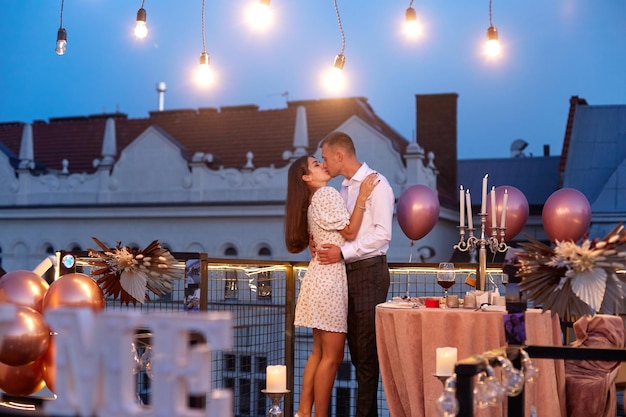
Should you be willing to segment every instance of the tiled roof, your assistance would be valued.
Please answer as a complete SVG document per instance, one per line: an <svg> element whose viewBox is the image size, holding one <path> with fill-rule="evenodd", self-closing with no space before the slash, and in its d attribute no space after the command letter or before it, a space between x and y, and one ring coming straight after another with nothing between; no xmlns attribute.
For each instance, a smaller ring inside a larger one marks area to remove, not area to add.
<svg viewBox="0 0 626 417"><path fill-rule="evenodd" d="M106 120L110 117L115 118L117 149L118 154L149 126L157 126L179 142L189 155L199 152L212 153L215 159L215 167L242 168L246 163L246 152L251 151L254 155L253 163L255 167L271 166L280 167L287 163L282 156L284 151L292 150L297 108L301 105L306 108L309 143L308 152L314 153L320 140L337 128L350 117L356 116L391 139L399 152L403 154L408 142L377 116L365 98L361 97L298 101L290 101L285 109L259 110L256 105L248 105L213 108L188 109L151 112L149 118L130 119L124 114L120 113L50 119L33 123L34 160L52 170L62 170L62 159L69 160L69 172L92 172L94 159L100 158ZM0 142L12 153L19 155L23 123L0 123Z"/></svg>

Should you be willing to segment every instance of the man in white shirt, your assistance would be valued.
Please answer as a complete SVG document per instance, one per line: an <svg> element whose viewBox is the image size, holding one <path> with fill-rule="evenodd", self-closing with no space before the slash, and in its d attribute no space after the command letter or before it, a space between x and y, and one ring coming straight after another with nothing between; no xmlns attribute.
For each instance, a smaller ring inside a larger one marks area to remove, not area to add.
<svg viewBox="0 0 626 417"><path fill-rule="evenodd" d="M317 251L318 260L323 264L338 262L343 258L346 265L348 284L348 331L347 336L352 362L355 367L358 386L357 392L356 417L376 417L379 371L375 329L375 305L386 301L390 280L386 257L392 234L392 224L395 199L393 191L386 178L379 173L380 182L374 189L364 206L356 206L356 200L361 182L374 170L358 160L352 139L344 132L334 132L322 141L322 155L324 165L331 177L343 176L342 188L340 192L350 213L354 210L365 210L363 221L356 238L347 242L341 247L324 243Z"/></svg>

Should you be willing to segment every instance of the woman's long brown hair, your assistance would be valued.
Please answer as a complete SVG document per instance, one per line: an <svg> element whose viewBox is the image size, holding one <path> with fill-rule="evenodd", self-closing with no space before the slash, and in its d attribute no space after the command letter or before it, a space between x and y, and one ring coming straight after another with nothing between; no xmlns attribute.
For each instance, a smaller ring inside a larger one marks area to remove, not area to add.
<svg viewBox="0 0 626 417"><path fill-rule="evenodd" d="M303 181L302 176L309 174L308 165L308 161L309 155L298 158L293 162L288 171L287 186L287 192L285 212L285 241L287 249L292 253L298 253L303 251L309 244L309 237L307 221L307 213L310 197L310 191L306 183Z"/></svg>

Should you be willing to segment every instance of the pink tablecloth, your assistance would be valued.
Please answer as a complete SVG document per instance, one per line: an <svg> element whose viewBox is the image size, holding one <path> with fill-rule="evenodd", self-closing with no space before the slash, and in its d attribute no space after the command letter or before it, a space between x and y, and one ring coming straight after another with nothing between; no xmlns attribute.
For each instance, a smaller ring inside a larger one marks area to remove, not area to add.
<svg viewBox="0 0 626 417"><path fill-rule="evenodd" d="M503 312L486 312L462 309L442 309L416 308L412 309L392 308L388 305L382 304L376 310L377 342L382 379L388 407L392 417L427 417L436 416L435 402L442 391L442 384L434 375L436 368L436 348L448 346L458 348L458 360L506 345L503 322ZM528 416L531 402L537 404L538 416L565 417L565 381L563 360L534 360L540 370L540 377L535 387L527 385L526 400L526 410ZM558 317L551 317L549 313L542 314L540 310L527 310L526 317L527 344L562 346L561 332ZM503 408L490 408L476 412L475 416L502 416Z"/></svg>

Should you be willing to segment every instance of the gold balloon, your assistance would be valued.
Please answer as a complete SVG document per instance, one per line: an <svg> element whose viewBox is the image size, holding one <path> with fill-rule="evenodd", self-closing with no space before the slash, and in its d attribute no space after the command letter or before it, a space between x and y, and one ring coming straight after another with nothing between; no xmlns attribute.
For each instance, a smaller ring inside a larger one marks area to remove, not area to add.
<svg viewBox="0 0 626 417"><path fill-rule="evenodd" d="M0 362L0 389L11 395L20 396L26 396L41 390L45 385L42 370L42 360L38 360L22 366L9 366Z"/></svg>
<svg viewBox="0 0 626 417"><path fill-rule="evenodd" d="M8 303L30 307L40 312L42 311L42 301L46 292L50 285L41 277L32 271L24 270L17 270L7 273L0 277L0 302Z"/></svg>
<svg viewBox="0 0 626 417"><path fill-rule="evenodd" d="M42 358L42 362L43 378L48 388L51 392L55 392L56 368L56 346L55 337L53 334L50 339L50 343L48 349Z"/></svg>
<svg viewBox="0 0 626 417"><path fill-rule="evenodd" d="M22 366L41 358L48 349L50 338L50 330L42 314L32 308L24 306L16 306L16 316L12 321L0 322L0 362L10 366Z"/></svg>
<svg viewBox="0 0 626 417"><path fill-rule="evenodd" d="M49 309L53 309L61 307L87 307L96 312L100 311L104 309L105 303L104 293L94 279L87 275L80 273L72 273L62 276L51 284L43 299L42 309L43 313Z"/></svg>

